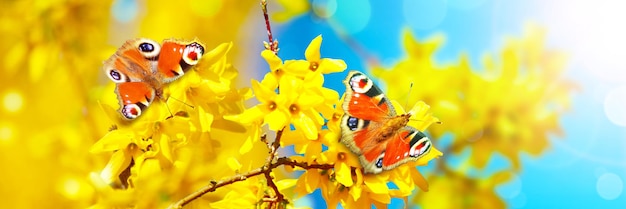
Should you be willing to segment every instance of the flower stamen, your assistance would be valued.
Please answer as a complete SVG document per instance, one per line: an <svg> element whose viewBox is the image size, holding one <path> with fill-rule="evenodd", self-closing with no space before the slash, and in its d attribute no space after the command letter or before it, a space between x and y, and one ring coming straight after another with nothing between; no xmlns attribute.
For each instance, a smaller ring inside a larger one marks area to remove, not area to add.
<svg viewBox="0 0 626 209"><path fill-rule="evenodd" d="M289 108L290 113L293 114L297 114L299 112L299 108L296 104L292 104Z"/></svg>
<svg viewBox="0 0 626 209"><path fill-rule="evenodd" d="M310 62L309 69L314 72L318 69L319 65L319 63L317 62Z"/></svg>
<svg viewBox="0 0 626 209"><path fill-rule="evenodd" d="M274 101L270 101L267 106L270 111L274 111L277 107L277 105Z"/></svg>
<svg viewBox="0 0 626 209"><path fill-rule="evenodd" d="M337 157L337 158L339 161L343 161L347 159L347 157L346 153L342 152L338 152Z"/></svg>

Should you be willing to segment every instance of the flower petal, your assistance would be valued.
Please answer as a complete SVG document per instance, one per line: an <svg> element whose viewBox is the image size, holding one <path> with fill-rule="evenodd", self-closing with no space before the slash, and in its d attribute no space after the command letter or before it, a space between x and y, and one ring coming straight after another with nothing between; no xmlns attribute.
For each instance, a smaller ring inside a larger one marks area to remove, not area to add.
<svg viewBox="0 0 626 209"><path fill-rule="evenodd" d="M318 105L322 104L324 102L324 98L320 96L312 94L308 94L304 93L305 94L301 94L297 99L295 103L297 104L301 111L304 110L306 110Z"/></svg>
<svg viewBox="0 0 626 209"><path fill-rule="evenodd" d="M411 173L410 173L414 183L419 187L422 191L427 192L429 189L428 183L421 173L416 169L415 170L411 170Z"/></svg>
<svg viewBox="0 0 626 209"><path fill-rule="evenodd" d="M272 72L277 70L281 68L283 63L282 61L273 51L269 50L265 50L261 52L261 56L265 59L268 64L270 69Z"/></svg>
<svg viewBox="0 0 626 209"><path fill-rule="evenodd" d="M210 51L206 52L202 57L202 62L198 64L200 65L207 66L210 66L214 64L224 57L232 47L232 42L228 42L230 43L223 43L219 45L215 48ZM207 69L209 68L203 67L198 67L195 69Z"/></svg>
<svg viewBox="0 0 626 209"><path fill-rule="evenodd" d="M347 65L344 60L338 59L325 58L320 60L319 65L317 71L319 71L324 74L334 73L337 72L341 72L347 69Z"/></svg>
<svg viewBox="0 0 626 209"><path fill-rule="evenodd" d="M284 63L283 68L286 72L293 75L298 77L303 78L311 71L309 70L310 64L308 61L302 60L286 60Z"/></svg>
<svg viewBox="0 0 626 209"><path fill-rule="evenodd" d="M369 175L364 177L364 183L369 189L372 193L381 194L387 194L389 193L389 189L385 181L378 175Z"/></svg>
<svg viewBox="0 0 626 209"><path fill-rule="evenodd" d="M307 170L305 174L303 174L304 176L306 192L310 193L317 189L318 186L320 182L321 176L321 175L318 170L314 169L310 170Z"/></svg>
<svg viewBox="0 0 626 209"><path fill-rule="evenodd" d="M121 151L114 152L105 168L101 171L100 176L107 184L110 184L120 180L118 177L121 172L129 166L132 158L129 153L119 150Z"/></svg>
<svg viewBox="0 0 626 209"><path fill-rule="evenodd" d="M277 131L281 129L287 125L288 123L288 115L285 111L281 109L277 109L277 110L272 111L268 114L265 117L265 121L269 126L270 130Z"/></svg>
<svg viewBox="0 0 626 209"><path fill-rule="evenodd" d="M262 119L267 113L267 112L263 110L266 108L260 107L264 104L260 104L249 109L244 110L244 112L240 114L236 115L229 115L223 116L224 119L239 122L243 124L250 124L256 121L258 121Z"/></svg>
<svg viewBox="0 0 626 209"><path fill-rule="evenodd" d="M109 132L103 137L93 145L91 146L90 151L92 153L97 153L113 151L125 149L132 141L132 138L136 135L132 132L124 130L114 130Z"/></svg>
<svg viewBox="0 0 626 209"><path fill-rule="evenodd" d="M263 103L267 103L271 101L276 97L276 93L274 91L263 85L259 82L253 79L252 81L251 79L252 87L252 88L256 97L259 101Z"/></svg>
<svg viewBox="0 0 626 209"><path fill-rule="evenodd" d="M335 169L335 178L338 182L347 187L351 187L354 183L352 179L350 167L346 164L342 162L336 162Z"/></svg>
<svg viewBox="0 0 626 209"><path fill-rule="evenodd" d="M297 179L281 179L275 183L280 192L281 191L282 191L289 188L293 187L297 183Z"/></svg>
<svg viewBox="0 0 626 209"><path fill-rule="evenodd" d="M313 39L308 46L305 52L305 57L307 61L311 62L315 62L319 61L321 57L320 53L320 49L322 40L322 35L319 35Z"/></svg>

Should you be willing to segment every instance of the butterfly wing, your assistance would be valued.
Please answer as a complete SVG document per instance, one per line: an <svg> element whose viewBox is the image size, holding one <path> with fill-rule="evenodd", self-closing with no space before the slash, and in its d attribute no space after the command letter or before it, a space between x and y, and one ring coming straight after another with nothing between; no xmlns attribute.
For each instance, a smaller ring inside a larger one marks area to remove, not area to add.
<svg viewBox="0 0 626 209"><path fill-rule="evenodd" d="M162 82L155 78L154 75L161 46L156 42L149 39L134 39L126 42L119 48L117 52L104 62L104 69L106 74L112 81L116 83L116 91L120 104L119 110L126 119L133 119L138 117L145 108L147 108L156 96L157 90L161 88Z"/></svg>
<svg viewBox="0 0 626 209"><path fill-rule="evenodd" d="M116 53L104 63L105 72L110 79L117 84L116 92L120 103L120 111L125 118L132 119L139 117L142 111L148 107L155 97L160 97L163 85L172 81L180 77L189 69L198 62L204 52L204 46L197 42L184 42L171 39L164 41L162 46L153 40L142 38L130 40L120 47Z"/></svg>
<svg viewBox="0 0 626 209"><path fill-rule="evenodd" d="M396 113L391 104L380 89L363 73L356 71L351 71L344 82L346 86L346 96L343 105L344 111L350 115L357 118L372 121L380 121L391 116L395 116Z"/></svg>
<svg viewBox="0 0 626 209"><path fill-rule="evenodd" d="M120 103L120 111L126 119L134 119L140 116L143 111L147 108L154 99L156 93L154 89L145 82L126 82L122 83L118 83L116 88L116 92L118 96Z"/></svg>
<svg viewBox="0 0 626 209"><path fill-rule="evenodd" d="M396 115L395 111L390 103L379 88L363 73L356 71L351 71L344 82L346 86L346 96L343 104L343 108L345 113L342 118L341 126L342 128L342 136L341 141L355 154L360 155L366 152L371 153L375 149L379 151L382 150L378 144L376 138L379 134L378 131L383 121L392 116ZM365 156L369 159L375 158L376 156Z"/></svg>
<svg viewBox="0 0 626 209"><path fill-rule="evenodd" d="M157 63L158 74L164 83L168 83L182 76L185 72L198 63L204 52L204 46L198 42L185 42L172 39L164 41L161 47L160 55L158 58L158 65Z"/></svg>
<svg viewBox="0 0 626 209"><path fill-rule="evenodd" d="M425 134L414 128L406 125L409 119L410 115L397 115L391 104L380 89L368 78L361 72L354 71L349 73L344 83L347 87L345 100L343 106L345 113L342 119L341 125L342 129L342 137L341 142L345 144L353 152L359 156L360 161L365 173L377 173L394 168L401 164L411 161L415 161L423 156L430 151L432 144Z"/></svg>
<svg viewBox="0 0 626 209"><path fill-rule="evenodd" d="M387 143L384 151L376 161L376 169L389 170L409 161L415 161L428 153L432 149L432 144L429 138L425 134L414 128L409 126L406 126L393 136Z"/></svg>

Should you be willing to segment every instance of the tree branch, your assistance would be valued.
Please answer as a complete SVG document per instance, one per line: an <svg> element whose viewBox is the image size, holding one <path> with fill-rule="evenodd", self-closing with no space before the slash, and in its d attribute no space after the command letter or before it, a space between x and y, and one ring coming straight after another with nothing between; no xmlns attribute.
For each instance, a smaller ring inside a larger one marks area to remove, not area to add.
<svg viewBox="0 0 626 209"><path fill-rule="evenodd" d="M270 50L277 54L279 49L278 46L278 41L273 39L273 36L269 19L269 16L267 10L267 1L265 0L261 0L261 9L262 9L265 21L268 38L268 42L264 42L264 45L265 49Z"/></svg>
<svg viewBox="0 0 626 209"><path fill-rule="evenodd" d="M271 176L271 172L277 167L286 165L293 167L299 167L307 170L312 169L322 169L326 170L334 168L334 164L310 164L306 162L299 162L286 157L280 157L276 158L276 153L279 147L283 130L277 131L276 139L269 145L270 151L267 162L261 167L250 171L244 174L238 174L222 180L220 181L211 181L209 184L190 194L173 204L172 204L167 208L174 209L179 209L207 193L212 192L221 187L229 185L239 181L243 181L251 177L257 176L262 174L266 177L268 186L274 190L276 197L269 198L277 203L284 201L284 196L279 191Z"/></svg>

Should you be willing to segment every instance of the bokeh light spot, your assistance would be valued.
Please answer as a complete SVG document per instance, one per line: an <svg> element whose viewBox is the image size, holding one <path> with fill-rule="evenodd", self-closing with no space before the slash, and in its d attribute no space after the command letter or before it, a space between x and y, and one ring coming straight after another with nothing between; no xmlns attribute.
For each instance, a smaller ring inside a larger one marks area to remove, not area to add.
<svg viewBox="0 0 626 209"><path fill-rule="evenodd" d="M626 127L626 86L621 86L610 91L606 96L604 102L604 108L605 114L610 121L615 124L621 126Z"/></svg>
<svg viewBox="0 0 626 209"><path fill-rule="evenodd" d="M350 0L344 0L340 1L337 1L336 10L332 17L332 18L338 22L345 31L349 34L354 34L359 32L364 29L369 22L371 15L371 6L369 1Z"/></svg>
<svg viewBox="0 0 626 209"><path fill-rule="evenodd" d="M328 18L334 15L337 9L337 4L336 0L313 0L311 4L312 6L313 12L318 16L324 18Z"/></svg>
<svg viewBox="0 0 626 209"><path fill-rule="evenodd" d="M607 200L611 200L615 199L621 195L623 188L623 183L621 178L617 175L609 172L604 174L598 178L596 185L596 189L598 193L603 199Z"/></svg>
<svg viewBox="0 0 626 209"><path fill-rule="evenodd" d="M214 0L210 1L198 0L193 0L190 2L191 6L192 12L197 15L203 17L211 17L218 13L221 9L223 4L222 0Z"/></svg>
<svg viewBox="0 0 626 209"><path fill-rule="evenodd" d="M412 28L419 29L430 29L435 27L441 23L445 17L447 12L447 3L443 0L403 0L403 14L406 21Z"/></svg>
<svg viewBox="0 0 626 209"><path fill-rule="evenodd" d="M16 112L20 110L23 106L23 98L21 94L17 92L10 92L4 95L3 102L4 108L9 112Z"/></svg>
<svg viewBox="0 0 626 209"><path fill-rule="evenodd" d="M111 14L113 18L119 22L123 23L127 23L133 20L138 16L138 12L139 8L136 0L115 0L112 5L111 8Z"/></svg>
<svg viewBox="0 0 626 209"><path fill-rule="evenodd" d="M80 191L80 182L74 179L68 179L64 181L63 186L63 193L68 197L75 197L79 195Z"/></svg>

